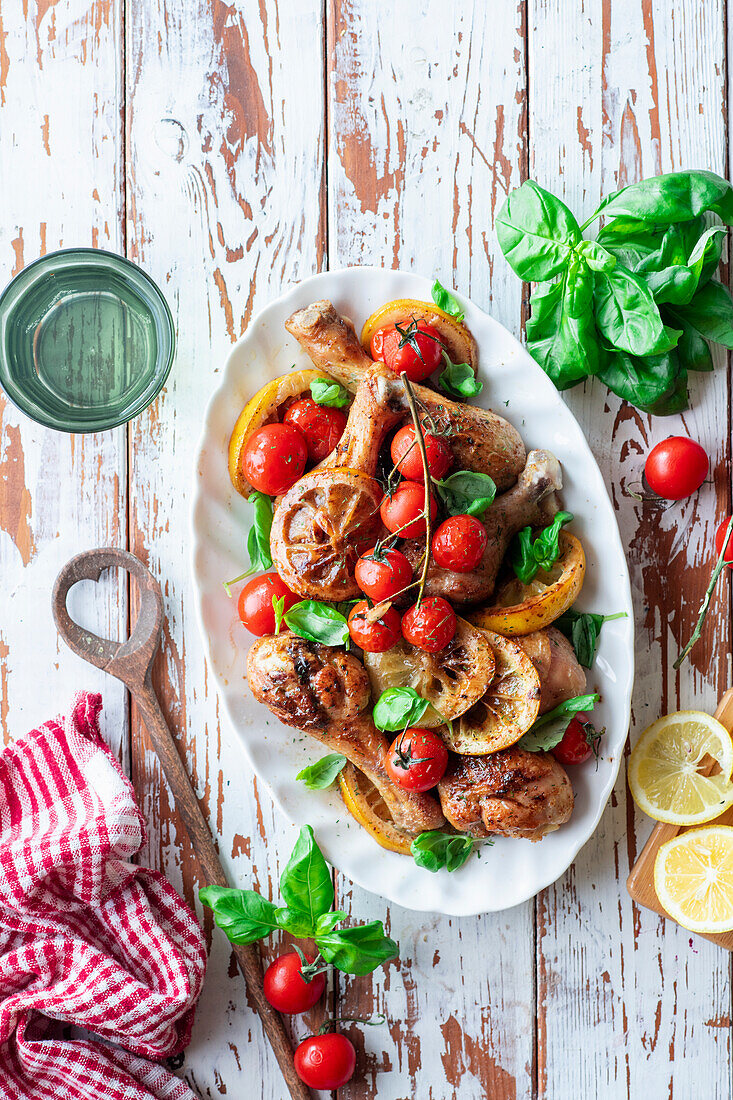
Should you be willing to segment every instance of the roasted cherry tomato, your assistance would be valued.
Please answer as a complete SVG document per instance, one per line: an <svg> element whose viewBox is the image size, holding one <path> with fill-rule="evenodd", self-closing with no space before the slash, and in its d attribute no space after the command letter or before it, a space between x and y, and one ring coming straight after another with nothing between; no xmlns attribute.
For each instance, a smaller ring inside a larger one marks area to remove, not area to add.
<svg viewBox="0 0 733 1100"><path fill-rule="evenodd" d="M355 578L360 589L375 602L387 600L406 587L411 582L413 570L406 556L395 548L373 547L357 560L355 571Z"/></svg>
<svg viewBox="0 0 733 1100"><path fill-rule="evenodd" d="M241 621L251 633L260 636L274 633L276 625L273 598L285 597L284 612L288 611L301 598L288 588L278 574L273 572L255 577L246 584L240 593L238 601L238 610Z"/></svg>
<svg viewBox="0 0 733 1100"><path fill-rule="evenodd" d="M426 791L435 786L444 775L448 762L448 751L441 738L433 731L428 729L413 727L396 737L390 748L386 764L387 771L394 782L402 788L418 792Z"/></svg>
<svg viewBox="0 0 733 1100"><path fill-rule="evenodd" d="M294 1063L297 1074L304 1083L311 1088L327 1090L338 1089L349 1081L353 1075L356 1063L355 1048L347 1037L339 1033L330 1032L325 1034L311 1036L300 1043L296 1049L294 1056Z"/></svg>
<svg viewBox="0 0 733 1100"><path fill-rule="evenodd" d="M699 443L687 437L676 436L666 439L657 444L648 455L644 471L646 481L653 492L666 499L676 500L688 497L700 487L708 475L709 465L708 456Z"/></svg>
<svg viewBox="0 0 733 1100"><path fill-rule="evenodd" d="M377 330L372 337L370 346L373 359L382 361L397 374L405 373L410 381L421 382L436 370L442 359L443 343L437 330L427 323L410 317L402 322L389 325Z"/></svg>
<svg viewBox="0 0 733 1100"><path fill-rule="evenodd" d="M390 607L380 618L372 622L367 617L369 607L366 601L360 601L353 608L348 617L348 624L350 635L355 644L366 652L383 652L391 648L400 636L400 615L395 609Z"/></svg>
<svg viewBox="0 0 733 1100"><path fill-rule="evenodd" d="M244 449L241 461L243 475L256 490L271 496L285 493L303 474L308 456L308 450L305 434L293 424L273 423L264 425L253 433Z"/></svg>
<svg viewBox="0 0 733 1100"><path fill-rule="evenodd" d="M731 517L727 516L718 527L715 538L716 554L719 557L723 549L723 545L729 522ZM727 544L724 560L729 568L733 568L733 532L732 532Z"/></svg>
<svg viewBox="0 0 733 1100"><path fill-rule="evenodd" d="M305 397L293 403L285 413L284 422L295 426L301 430L306 440L309 462L318 463L334 450L344 432L347 420L346 414L342 409L319 405L311 398Z"/></svg>
<svg viewBox="0 0 733 1100"><path fill-rule="evenodd" d="M581 712L572 718L560 742L550 751L557 760L564 765L574 765L584 763L593 755L593 744L597 737L590 735L593 727L589 725L588 715Z"/></svg>
<svg viewBox="0 0 733 1100"><path fill-rule="evenodd" d="M393 437L391 445L391 458L404 478L424 482L424 473L419 446L416 441L416 431L413 424L403 426ZM428 432L423 432L429 473L433 478L441 479L452 464L452 451L443 439Z"/></svg>
<svg viewBox="0 0 733 1100"><path fill-rule="evenodd" d="M424 513L425 487L423 483L414 481L401 481L392 496L384 500L380 509L382 521L389 531L407 539L416 538L424 535L426 529ZM437 505L431 491L430 498L431 520L435 519L437 512Z"/></svg>
<svg viewBox="0 0 733 1100"><path fill-rule="evenodd" d="M487 532L483 524L475 517L461 514L447 519L438 528L432 540L432 553L436 564L442 568L461 573L473 571L482 559L488 540Z"/></svg>
<svg viewBox="0 0 733 1100"><path fill-rule="evenodd" d="M434 653L443 649L454 636L457 623L455 612L450 604L442 597L429 597L421 601L420 606L414 605L404 614L401 625L402 635L408 643L430 653Z"/></svg>
<svg viewBox="0 0 733 1100"><path fill-rule="evenodd" d="M323 994L326 984L326 973L319 973L308 982L302 977L302 961L295 951L280 956L269 965L264 976L264 993L270 1004L280 1012L289 1014L304 1012L316 1004ZM307 963L312 964L314 960L312 956L306 954Z"/></svg>

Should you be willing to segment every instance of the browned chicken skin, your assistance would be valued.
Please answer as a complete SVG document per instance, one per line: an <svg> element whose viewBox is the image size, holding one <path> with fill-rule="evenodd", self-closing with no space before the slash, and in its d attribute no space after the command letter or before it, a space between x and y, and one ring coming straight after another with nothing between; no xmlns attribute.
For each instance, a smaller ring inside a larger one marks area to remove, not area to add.
<svg viewBox="0 0 733 1100"><path fill-rule="evenodd" d="M488 473L502 491L512 485L524 466L526 451L519 433L508 421L492 412L453 401L424 386L414 385L415 394L430 415L451 432L447 439L454 456L457 468ZM295 337L317 367L326 371L353 392L374 364L361 346L352 324L337 313L330 301L321 300L293 314L285 323L287 330ZM394 401L400 403L404 415L408 410L402 384L394 373L385 368L383 378L391 383Z"/></svg>
<svg viewBox="0 0 733 1100"><path fill-rule="evenodd" d="M407 791L394 785L386 772L384 761L389 746L386 738L373 724L370 713L363 713L370 700L369 680L360 660L336 648L309 642L289 632L282 632L276 636L267 636L258 640L249 651L247 676L253 695L270 709L279 720L306 732L326 745L333 751L343 753L379 790L397 826L412 835L443 826L445 822L438 802L428 794Z"/></svg>
<svg viewBox="0 0 733 1100"><path fill-rule="evenodd" d="M440 800L446 818L454 827L475 837L500 836L538 840L570 819L574 802L570 781L564 769L550 754L533 752L512 747L486 756L464 756L452 755L445 775L438 785Z"/></svg>
<svg viewBox="0 0 733 1100"><path fill-rule="evenodd" d="M531 659L537 671L541 686L540 714L544 714L565 701L585 693L587 685L586 673L578 661L572 645L560 631L552 626L514 639Z"/></svg>

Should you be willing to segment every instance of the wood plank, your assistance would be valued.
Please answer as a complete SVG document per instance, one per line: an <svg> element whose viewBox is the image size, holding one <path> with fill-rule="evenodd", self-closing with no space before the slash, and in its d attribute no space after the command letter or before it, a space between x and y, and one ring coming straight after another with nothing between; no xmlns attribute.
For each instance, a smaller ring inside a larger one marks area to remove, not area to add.
<svg viewBox="0 0 733 1100"><path fill-rule="evenodd" d="M210 0L169 0L164 9L152 0L130 0L127 19L128 253L152 273L168 296L178 327L178 351L171 377L160 399L134 426L131 438L131 548L148 562L163 584L168 622L155 677L164 711L184 743L189 770L220 839L220 853L235 883L278 895L278 877L298 833L284 822L252 776L220 710L199 637L189 566L189 490L193 457L208 397L217 384L232 342L241 335L254 312L321 265L324 231L320 215L324 137L322 14L319 0L283 5L274 0L240 0L226 5ZM202 917L213 944L208 977L182 1072L202 1096L241 1095L245 1082L259 1082L263 1099L281 1100L282 1078L249 1006L223 934L213 934L209 911ZM148 859L163 870L196 907L197 873L190 849L137 716L133 715L133 778L149 828ZM309 1020L295 1019L294 1030L304 1035Z"/></svg>
<svg viewBox="0 0 733 1100"><path fill-rule="evenodd" d="M0 275L3 283L40 255L61 247L92 246L122 251L121 190L122 133L120 116L122 55L121 0L60 0L56 4L30 0L23 4L4 3L0 9L0 192L4 209L0 229ZM75 689L85 687L104 693L103 731L115 750L125 759L127 744L127 708L122 686L76 658L58 642L51 614L51 588L57 572L71 555L86 547L126 543L126 464L125 429L77 438L41 428L0 396L0 744L66 708ZM126 628L126 582L114 576L71 595L70 611L97 632L118 638Z"/></svg>
<svg viewBox="0 0 733 1100"><path fill-rule="evenodd" d="M600 827L567 875L538 900L539 1097L603 1093L606 1097L729 1095L730 985L727 957L710 943L690 943L689 933L630 903L624 888L625 877L651 826L634 809L622 773ZM721 0L686 0L673 7L655 0L590 0L579 13L557 0L533 0L530 6L529 58L531 174L587 217L601 194L645 176L687 166L726 171L724 9ZM728 684L730 633L727 600L717 599L704 639L677 677L671 663L691 630L709 573L713 526L728 502L729 441L721 427L729 418L726 371L691 381L692 411L666 420L637 414L595 384L569 391L565 397L584 428L607 480L630 561L637 618L637 677L633 703L632 740L658 714L685 706L713 707ZM655 442L671 434L690 434L711 453L716 486L705 486L697 497L660 512L639 504L624 491L640 477L645 454Z"/></svg>
<svg viewBox="0 0 733 1100"><path fill-rule="evenodd" d="M449 6L430 0L420 4L418 25L411 5L391 5L388 28L367 0L331 1L329 20L329 265L370 264L411 268L456 286L516 330L520 327L521 287L502 260L493 234L492 216L508 188L520 183L525 152L524 43L522 5L491 5L464 0ZM401 945L400 960L369 977L341 982L338 1011L347 1016L386 1012L387 1027L350 1031L360 1054L355 1079L338 1093L342 1098L418 1097L434 1100L501 1100L532 1095L534 979L532 903L501 915L455 920L390 907L388 928ZM386 902L340 879L339 904L358 920L385 917Z"/></svg>

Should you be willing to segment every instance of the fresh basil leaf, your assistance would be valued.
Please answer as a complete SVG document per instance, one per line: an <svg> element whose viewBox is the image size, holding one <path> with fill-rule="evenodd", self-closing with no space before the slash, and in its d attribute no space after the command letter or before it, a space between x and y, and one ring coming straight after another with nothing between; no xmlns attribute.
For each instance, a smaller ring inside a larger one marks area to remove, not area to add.
<svg viewBox="0 0 733 1100"><path fill-rule="evenodd" d="M733 305L729 291L720 283L713 280L699 290L688 305L676 306L670 310L670 315L675 319L678 314L688 326L706 340L721 344L728 349L733 349Z"/></svg>
<svg viewBox="0 0 733 1100"><path fill-rule="evenodd" d="M436 830L421 833L411 842L411 852L417 865L434 873L444 868L450 872L457 870L464 864L470 855L474 845L473 839L466 835L455 835Z"/></svg>
<svg viewBox="0 0 733 1100"><path fill-rule="evenodd" d="M224 931L230 941L237 944L245 944L254 942L268 935L278 927L275 905L254 891L229 888L212 885L200 889L199 896L201 902L212 909L215 923Z"/></svg>
<svg viewBox="0 0 733 1100"><path fill-rule="evenodd" d="M272 597L272 603L275 619L275 635L279 634L282 624L285 606L285 595L278 598L274 594Z"/></svg>
<svg viewBox="0 0 733 1100"><path fill-rule="evenodd" d="M681 411L687 407L686 372L675 349L663 355L642 357L634 357L622 352L610 353L598 373L598 378L606 384L610 390L639 409L653 413L670 406L670 411Z"/></svg>
<svg viewBox="0 0 733 1100"><path fill-rule="evenodd" d="M727 233L725 227L718 225L706 229L693 245L688 258L684 253L679 257L685 243L676 227L670 227L665 235L659 257L649 257L638 269L638 273L642 274L656 301L660 303L686 304L690 302L701 282L703 271L710 257L715 257L716 267L720 254L720 238ZM673 242L668 246L667 241Z"/></svg>
<svg viewBox="0 0 733 1100"><path fill-rule="evenodd" d="M312 600L303 600L292 606L283 617L286 624L292 632L309 641L332 646L344 645L350 639L346 616L327 604Z"/></svg>
<svg viewBox="0 0 733 1100"><path fill-rule="evenodd" d="M470 398L481 392L484 384L476 378L472 367L465 363L454 364L443 350L443 359L446 365L444 369L438 378L438 387L450 395L462 398Z"/></svg>
<svg viewBox="0 0 733 1100"><path fill-rule="evenodd" d="M468 471L458 471L444 480L432 479L436 492L449 515L458 515L462 514L480 516L490 507L496 495L496 485L491 477L483 473Z"/></svg>
<svg viewBox="0 0 733 1100"><path fill-rule="evenodd" d="M575 217L563 202L530 180L509 194L496 220L496 232L503 254L518 276L526 281L549 280L560 274L570 260L573 249L582 239Z"/></svg>
<svg viewBox="0 0 733 1100"><path fill-rule="evenodd" d="M594 662L601 630L603 623L626 617L626 612L609 615L586 612L580 612L571 608L554 621L552 625L561 631L572 643L578 662L587 669L591 669Z"/></svg>
<svg viewBox="0 0 733 1100"><path fill-rule="evenodd" d="M298 839L281 877L280 884L281 893L289 910L300 912L309 923L309 936L314 933L318 917L332 909L334 898L334 891L330 872L323 856L315 841L312 826L304 825L301 829Z"/></svg>
<svg viewBox="0 0 733 1100"><path fill-rule="evenodd" d="M591 270L598 271L604 271L613 270L617 264L617 258L599 242L583 240L575 248L576 256L583 259Z"/></svg>
<svg viewBox="0 0 733 1100"><path fill-rule="evenodd" d="M316 936L322 935L331 932L336 924L347 918L347 913L343 911L331 911L320 916L316 923Z"/></svg>
<svg viewBox="0 0 733 1100"><path fill-rule="evenodd" d="M313 934L314 928L309 914L300 908L278 907L275 912L278 928L283 931L300 938L310 938Z"/></svg>
<svg viewBox="0 0 733 1100"><path fill-rule="evenodd" d="M381 694L373 710L372 718L375 725L379 730L394 732L418 723L430 705L428 701L419 695L413 688L404 686L385 689Z"/></svg>
<svg viewBox="0 0 733 1100"><path fill-rule="evenodd" d="M250 564L249 569L237 577L224 583L228 593L230 586L257 572L267 571L273 565L270 549L270 534L273 511L272 501L270 497L254 489L248 498L254 507L254 515L253 522L248 534L247 547Z"/></svg>
<svg viewBox="0 0 733 1100"><path fill-rule="evenodd" d="M297 774L296 780L303 782L307 789L312 790L326 789L332 785L347 762L347 758L342 753L332 753L323 757L313 764L306 767Z"/></svg>
<svg viewBox="0 0 733 1100"><path fill-rule="evenodd" d="M573 716L579 712L592 711L600 696L596 694L585 694L565 701L539 718L517 743L516 747L532 752L547 751L559 744Z"/></svg>
<svg viewBox="0 0 733 1100"><path fill-rule="evenodd" d="M711 351L707 342L696 329L689 325L679 312L668 306L662 310L663 318L665 322L682 331L676 350L677 355L680 365L688 371L708 372L714 370L714 365Z"/></svg>
<svg viewBox="0 0 733 1100"><path fill-rule="evenodd" d="M336 381L324 378L317 378L311 382L310 387L312 398L318 405L341 408L348 406L351 401L351 396L348 391Z"/></svg>
<svg viewBox="0 0 733 1100"><path fill-rule="evenodd" d="M432 298L435 304L446 313L456 318L456 321L463 322L465 314L463 308L453 294L449 291L436 279L432 288Z"/></svg>
<svg viewBox="0 0 733 1100"><path fill-rule="evenodd" d="M598 338L592 310L593 288L593 276L585 263L577 257L573 257L559 283L541 284L531 296L532 314L526 325L527 344L528 350L558 388L562 390L574 385L598 370L599 362Z"/></svg>
<svg viewBox="0 0 733 1100"><path fill-rule="evenodd" d="M574 515L565 511L558 511L550 525L543 529L537 537L533 538L531 526L527 526L516 535L511 548L511 561L515 574L523 584L529 584L539 570L549 570L559 557L559 534L562 526L572 521Z"/></svg>
<svg viewBox="0 0 733 1100"><path fill-rule="evenodd" d="M587 224L601 213L608 217L623 217L663 225L689 220L707 212L717 213L727 225L733 224L733 189L728 181L710 171L688 170L653 177L628 186L604 199L600 204Z"/></svg>
<svg viewBox="0 0 733 1100"><path fill-rule="evenodd" d="M398 946L395 941L385 935L382 921L377 920L364 924L320 934L315 937L316 946L325 961L346 973L358 976L363 976L373 971L377 966L398 955Z"/></svg>
<svg viewBox="0 0 733 1100"><path fill-rule="evenodd" d="M597 326L602 335L617 349L639 356L660 353L676 344L679 334L665 328L651 292L642 279L620 266L610 272L595 272L594 294L595 316Z"/></svg>

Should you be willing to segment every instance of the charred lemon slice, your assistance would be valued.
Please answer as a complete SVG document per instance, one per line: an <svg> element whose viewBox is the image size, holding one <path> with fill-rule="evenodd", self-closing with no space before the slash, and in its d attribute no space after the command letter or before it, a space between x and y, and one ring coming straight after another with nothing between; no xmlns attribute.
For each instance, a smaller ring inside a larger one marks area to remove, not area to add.
<svg viewBox="0 0 733 1100"><path fill-rule="evenodd" d="M397 299L386 304L372 314L367 320L362 330L361 337L362 346L369 352L372 337L376 331L385 326L409 321L414 319L428 323L438 331L449 358L455 363L468 363L476 373L478 365L478 354L476 342L467 327L432 303L411 299Z"/></svg>
<svg viewBox="0 0 733 1100"><path fill-rule="evenodd" d="M378 790L363 773L352 764L348 762L339 774L339 786L344 803L351 814L360 825L364 827L378 844L388 850L409 855L412 837L398 828L392 819L386 804Z"/></svg>
<svg viewBox="0 0 733 1100"><path fill-rule="evenodd" d="M365 653L363 660L370 679L374 700L385 690L392 687L410 687L432 704L418 724L430 728L438 726L463 714L482 697L494 675L495 665L493 650L483 632L473 627L463 619L458 618L456 632L452 640L446 648L435 654L424 652L401 639L390 649L383 653Z"/></svg>
<svg viewBox="0 0 733 1100"><path fill-rule="evenodd" d="M243 475L241 468L242 453L252 434L265 424L281 421L288 404L304 396L310 396L310 383L319 378L331 378L325 372L309 369L293 372L275 379L260 389L247 404L236 421L230 440L228 456L229 473L235 489L247 499L253 489Z"/></svg>
<svg viewBox="0 0 733 1100"><path fill-rule="evenodd" d="M447 746L458 754L485 755L507 748L516 743L535 721L539 711L541 688L539 678L533 663L516 641L486 630L486 637L493 650L496 663L495 676L482 698L464 714L444 736Z"/></svg>
<svg viewBox="0 0 733 1100"><path fill-rule="evenodd" d="M467 615L469 619L476 626L494 631L505 636L520 636L535 632L549 625L558 618L575 602L582 588L585 574L585 556L582 545L576 537L566 532L561 532L559 539L560 556L550 571L539 571L529 584L524 584L514 576L498 588L491 606L476 609Z"/></svg>

